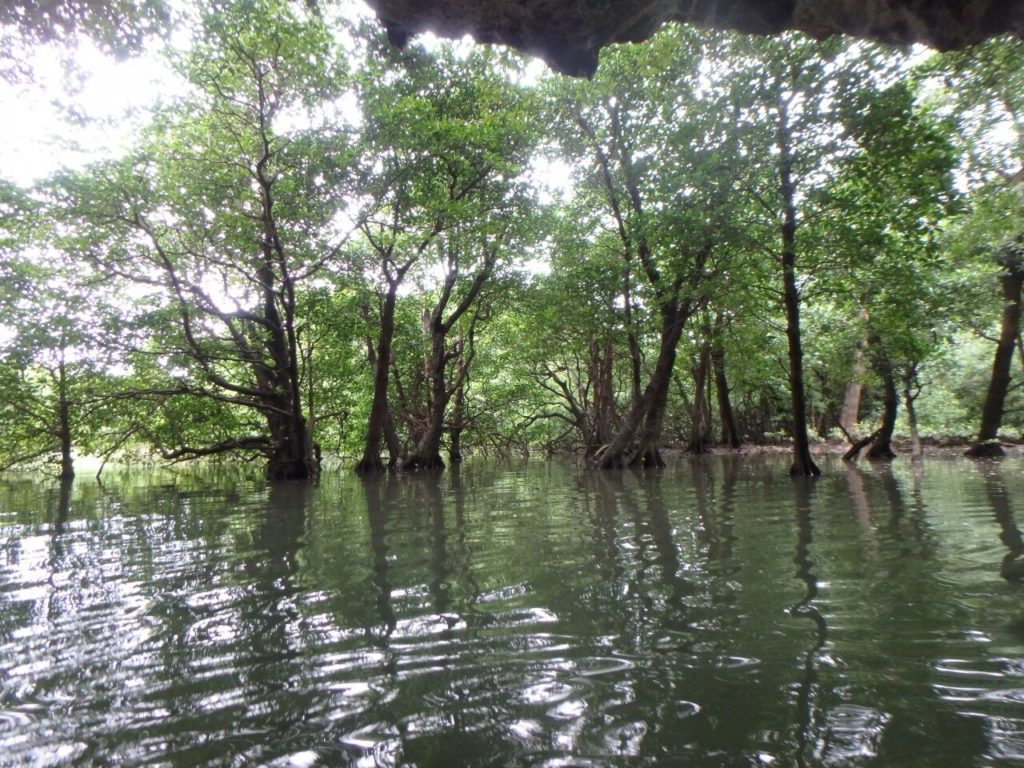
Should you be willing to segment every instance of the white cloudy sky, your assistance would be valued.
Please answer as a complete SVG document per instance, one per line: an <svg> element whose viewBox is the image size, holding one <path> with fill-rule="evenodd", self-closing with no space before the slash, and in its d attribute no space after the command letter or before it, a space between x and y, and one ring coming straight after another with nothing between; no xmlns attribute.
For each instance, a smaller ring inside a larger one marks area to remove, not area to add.
<svg viewBox="0 0 1024 768"><path fill-rule="evenodd" d="M147 54L120 63L104 56L87 42L82 42L72 55L79 75L72 75L66 66L67 52L51 47L38 48L28 63L33 82L10 83L0 79L0 113L6 117L0 123L0 175L23 185L30 184L63 166L77 166L96 158L115 154L124 144L141 117L140 111L152 106L159 98L172 96L177 87L157 55ZM69 115L81 116L82 120L68 121Z"/></svg>
<svg viewBox="0 0 1024 768"><path fill-rule="evenodd" d="M185 86L175 79L156 50L120 63L106 56L87 40L81 42L73 53L53 47L36 48L30 60L22 62L32 74L32 82L11 83L0 78L0 113L8 117L0 121L0 177L27 186L64 167L80 167L91 161L119 154L146 120L149 109L184 92ZM535 174L538 187L562 188L567 180L567 170L540 159ZM340 12L350 15L370 13L359 0L351 0L339 6ZM524 74L525 80L536 80L546 66L534 59ZM429 33L417 39L429 47L438 43L438 39ZM74 72L67 67L69 56L74 62ZM70 122L69 115L83 118ZM465 39L460 45L472 45Z"/></svg>

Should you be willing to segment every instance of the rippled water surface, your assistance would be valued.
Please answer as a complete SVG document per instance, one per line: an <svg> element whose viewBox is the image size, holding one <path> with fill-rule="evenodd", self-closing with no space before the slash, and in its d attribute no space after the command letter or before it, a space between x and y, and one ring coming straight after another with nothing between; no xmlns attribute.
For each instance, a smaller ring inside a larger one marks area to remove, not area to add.
<svg viewBox="0 0 1024 768"><path fill-rule="evenodd" d="M593 473L567 463L471 464L444 474L363 481L340 471L313 485L270 486L244 474L130 474L63 487L37 479L0 480L0 765L548 766L995 766L1024 761L1024 566L1015 510L1024 514L1024 463L1015 459L991 464L954 459L851 468L833 462L818 482L791 482L783 460L725 457L678 460L664 473Z"/></svg>

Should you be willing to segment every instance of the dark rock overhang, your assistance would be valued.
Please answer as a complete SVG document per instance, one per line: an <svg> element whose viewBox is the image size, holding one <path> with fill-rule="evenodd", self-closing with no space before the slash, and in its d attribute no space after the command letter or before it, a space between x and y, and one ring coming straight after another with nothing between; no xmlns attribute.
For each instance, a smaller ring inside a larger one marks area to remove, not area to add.
<svg viewBox="0 0 1024 768"><path fill-rule="evenodd" d="M612 42L638 42L652 35L664 21L680 21L750 33L769 34L796 29L819 38L837 33L897 44L918 42L943 50L963 48L1003 33L1024 34L1024 0L367 0L387 29L391 41L402 46L409 36L428 29L442 36L459 37L468 33L481 42L502 43L543 58L555 69L568 74L590 76L596 68L600 48Z"/></svg>

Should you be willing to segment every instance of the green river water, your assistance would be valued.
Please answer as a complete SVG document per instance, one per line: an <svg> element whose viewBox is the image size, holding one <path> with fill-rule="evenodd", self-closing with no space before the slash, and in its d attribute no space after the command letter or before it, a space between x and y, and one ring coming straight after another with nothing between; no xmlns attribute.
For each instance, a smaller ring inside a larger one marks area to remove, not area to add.
<svg viewBox="0 0 1024 768"><path fill-rule="evenodd" d="M981 463L951 457L851 467L829 460L817 481L791 481L785 457L676 457L662 473L594 472L568 462L469 463L445 474L361 480L346 471L329 472L317 485L270 485L239 470L197 473L123 473L62 487L41 477L0 479L0 765L245 766L994 766L1024 763L1024 586L1023 545L1013 513L1024 515L1024 460Z"/></svg>

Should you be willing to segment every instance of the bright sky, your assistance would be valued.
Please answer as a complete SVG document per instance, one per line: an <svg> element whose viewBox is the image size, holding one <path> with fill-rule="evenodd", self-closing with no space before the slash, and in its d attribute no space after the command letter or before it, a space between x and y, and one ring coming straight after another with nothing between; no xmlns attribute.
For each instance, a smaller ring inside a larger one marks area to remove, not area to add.
<svg viewBox="0 0 1024 768"><path fill-rule="evenodd" d="M88 40L83 40L72 54L53 46L40 46L25 65L33 74L33 82L12 84L0 79L0 113L8 117L0 122L0 176L27 186L63 167L80 167L92 160L118 155L145 119L147 110L184 92L185 86L177 81L158 53L152 51L123 62L117 62L104 55ZM338 14L348 18L372 15L361 0L344 0L333 7ZM528 66L524 79L535 81L545 66L538 59ZM439 39L430 33L416 37L417 41L429 48L439 44ZM65 63L69 58L74 61L78 73L66 72ZM472 43L467 37L457 44L468 48ZM69 115L83 118L74 124L68 122ZM182 30L182 45L188 34Z"/></svg>
<svg viewBox="0 0 1024 768"><path fill-rule="evenodd" d="M144 116L143 112L162 98L168 99L181 89L157 54L148 53L124 62L116 62L100 53L89 41L82 41L72 56L80 75L65 71L65 52L53 47L38 47L29 63L34 82L13 84L0 80L0 110L7 118L0 122L0 175L27 186L64 166L80 166L91 160L114 154L124 145ZM69 124L68 116L79 118Z"/></svg>
<svg viewBox="0 0 1024 768"><path fill-rule="evenodd" d="M176 79L161 56L154 50L119 63L104 55L86 38L71 53L56 46L39 46L29 61L18 62L33 74L33 82L12 84L0 79L0 113L6 117L0 123L0 176L22 185L30 185L62 167L80 167L93 160L117 155L146 120L146 112L162 100L167 101L184 92L185 86ZM343 0L332 7L336 13L349 18L371 14L362 0ZM177 47L187 46L188 30L182 27L170 42ZM188 0L169 0L170 5L186 16L190 10ZM74 61L76 72L69 72L65 62ZM68 123L68 115L84 118L73 124ZM154 49L160 46L160 41L153 41Z"/></svg>
<svg viewBox="0 0 1024 768"><path fill-rule="evenodd" d="M162 101L168 101L185 92L186 87L173 73L157 51L161 41L153 41L153 49L125 61L117 62L100 52L90 40L82 39L72 53L57 46L41 46L35 49L31 59L22 63L33 76L33 82L12 84L0 79L0 114L16 117L0 121L0 176L27 186L62 167L80 167L93 160L117 155L146 121L147 111ZM370 13L360 0L344 0L336 6L336 12L350 16ZM186 46L189 32L182 27L172 38L172 46ZM187 0L170 0L170 4L188 10ZM70 59L78 72L71 72L65 63ZM70 124L68 116L81 119Z"/></svg>

